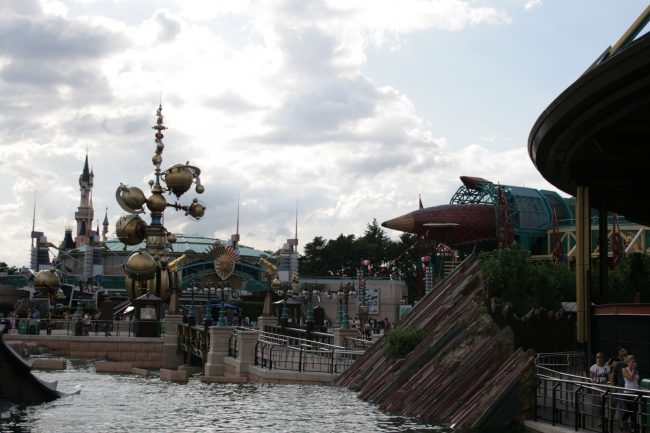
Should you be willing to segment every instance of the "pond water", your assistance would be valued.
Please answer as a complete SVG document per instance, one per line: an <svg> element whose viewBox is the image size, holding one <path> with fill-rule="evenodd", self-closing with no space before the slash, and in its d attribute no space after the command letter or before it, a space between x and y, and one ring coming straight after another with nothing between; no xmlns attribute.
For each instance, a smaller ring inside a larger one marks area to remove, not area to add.
<svg viewBox="0 0 650 433"><path fill-rule="evenodd" d="M24 408L0 420L0 432L63 432L67 433L132 432L309 432L317 433L324 432L452 432L450 428L405 417L392 415L382 411L376 406L359 400L356 393L345 389L326 386L278 385L249 384L245 385L203 384L196 378L192 378L186 385L160 381L157 376L147 378L134 375L96 374L93 361L70 359L68 363L68 370L52 372L35 371L35 375L46 381L59 381L58 390L65 392L81 390L80 394L67 397L45 404Z"/></svg>

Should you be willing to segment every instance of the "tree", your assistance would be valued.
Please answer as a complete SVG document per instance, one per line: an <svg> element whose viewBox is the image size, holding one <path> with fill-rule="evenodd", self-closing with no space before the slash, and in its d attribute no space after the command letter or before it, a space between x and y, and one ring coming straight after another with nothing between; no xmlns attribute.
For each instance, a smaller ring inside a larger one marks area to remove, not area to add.
<svg viewBox="0 0 650 433"><path fill-rule="evenodd" d="M479 256L481 269L489 290L490 296L499 298L503 301L512 303L515 313L520 316L524 315L534 308L544 308L548 310L558 310L561 306L561 302L575 301L575 274L565 265L554 265L550 260L538 261L530 260L530 252L515 243L509 248L503 248L490 252L482 252Z"/></svg>
<svg viewBox="0 0 650 433"><path fill-rule="evenodd" d="M5 273L5 272L9 275L14 275L18 274L19 270L14 266L9 267L5 262L0 262L0 273Z"/></svg>

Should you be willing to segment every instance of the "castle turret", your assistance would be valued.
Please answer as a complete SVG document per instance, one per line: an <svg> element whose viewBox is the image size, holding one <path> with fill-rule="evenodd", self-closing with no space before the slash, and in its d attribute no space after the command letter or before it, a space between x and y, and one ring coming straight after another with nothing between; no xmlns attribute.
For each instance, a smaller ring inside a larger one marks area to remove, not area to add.
<svg viewBox="0 0 650 433"><path fill-rule="evenodd" d="M75 242L77 248L88 244L88 235L90 234L91 228L90 222L94 219L94 213L92 208L91 193L94 183L94 175L89 168L88 159L88 155L86 155L85 162L82 173L79 177L80 195L80 204L76 213L75 211L75 219L77 222L77 228Z"/></svg>
<svg viewBox="0 0 650 433"><path fill-rule="evenodd" d="M109 223L107 215L107 209L109 208L106 208L106 211L104 220L102 226L103 224L102 236L102 240L105 241L107 240L107 236Z"/></svg>

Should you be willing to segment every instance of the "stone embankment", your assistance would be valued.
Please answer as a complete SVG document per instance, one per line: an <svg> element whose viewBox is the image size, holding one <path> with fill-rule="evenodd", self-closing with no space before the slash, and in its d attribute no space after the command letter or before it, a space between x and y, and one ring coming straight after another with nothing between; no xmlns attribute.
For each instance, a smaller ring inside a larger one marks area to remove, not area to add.
<svg viewBox="0 0 650 433"><path fill-rule="evenodd" d="M127 362L134 368L149 368L156 369L162 367L163 338L109 337L46 336L9 334L4 337L7 345L11 345L14 350L20 354L24 353L24 348L28 349L31 354L38 354L38 347L45 347L49 353L62 356L94 359L103 358L113 362Z"/></svg>
<svg viewBox="0 0 650 433"><path fill-rule="evenodd" d="M532 417L534 406L534 371L533 350L516 349L511 326L499 327L489 313L488 297L479 269L479 261L471 256L452 274L420 301L397 327L416 326L427 334L426 339L404 359L391 359L384 354L385 338L378 341L346 372L337 380L336 385L360 391L359 398L379 405L384 410L447 423L456 428L499 428L522 423L524 419Z"/></svg>

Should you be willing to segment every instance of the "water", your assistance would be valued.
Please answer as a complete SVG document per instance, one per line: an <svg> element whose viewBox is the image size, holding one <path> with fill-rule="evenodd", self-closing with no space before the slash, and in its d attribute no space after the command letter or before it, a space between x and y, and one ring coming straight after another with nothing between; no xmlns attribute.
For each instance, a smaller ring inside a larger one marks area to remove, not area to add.
<svg viewBox="0 0 650 433"><path fill-rule="evenodd" d="M250 384L246 385L204 384L194 377L187 385L160 381L156 376L147 378L134 375L98 374L94 372L94 361L68 360L68 370L52 372L35 371L35 375L46 381L59 381L58 390L65 392L74 392L80 389L82 393L41 405L24 408L15 412L10 418L0 420L0 432L63 432L67 433L126 432L306 432L314 433L331 432L430 432L449 433L451 429L426 422L389 414L381 411L376 406L357 399L356 393L345 389L326 386L272 385Z"/></svg>

